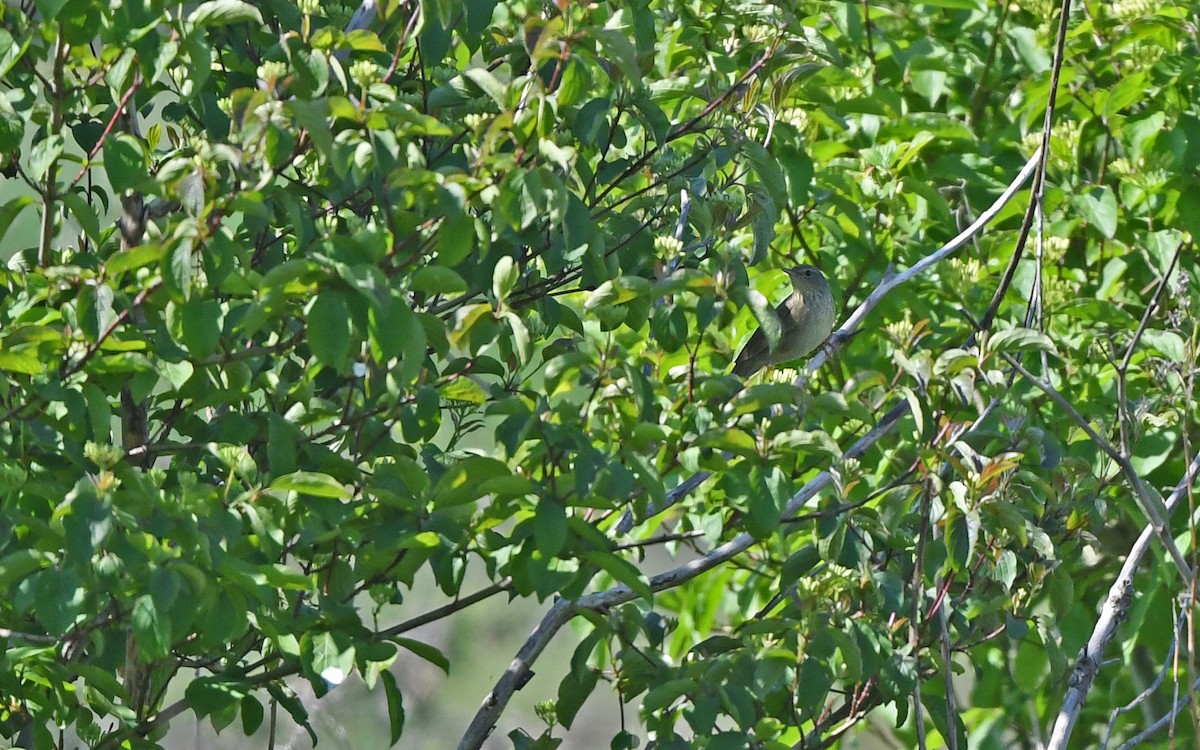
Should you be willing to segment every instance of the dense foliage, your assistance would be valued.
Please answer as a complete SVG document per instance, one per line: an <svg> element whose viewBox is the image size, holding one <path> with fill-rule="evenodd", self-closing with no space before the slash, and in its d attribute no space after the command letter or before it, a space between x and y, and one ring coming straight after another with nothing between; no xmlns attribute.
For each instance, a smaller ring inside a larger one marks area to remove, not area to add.
<svg viewBox="0 0 1200 750"><path fill-rule="evenodd" d="M548 727L501 725L517 748L555 747L588 697L631 704L642 720L613 730L613 747L831 747L844 736L876 731L894 746L1038 746L1070 687L1092 683L1079 653L1135 536L1191 464L1196 433L1197 269L1190 239L1200 226L1196 5L1088 0L1063 12L1054 2L757 2L749 0L391 0L359 9L349 2L28 0L0 8L0 234L6 265L0 272L0 733L33 747L156 747L170 721L185 712L254 734L278 708L308 726L290 678L305 677L319 697L354 672L386 694L393 743L404 733L404 680L388 669L400 648L456 670L473 668L404 633L423 623L520 596L550 606L544 630L485 703L462 746L478 746L547 640L572 618L581 637L570 664L540 664L561 683L540 712ZM1194 539L1190 491L1161 534L1183 550L1176 562L1159 541L1117 614L1125 620L1074 729L1083 745L1131 737L1168 711L1198 676L1189 642ZM726 373L739 344L760 323L771 337L786 266L813 262L831 279L843 320L879 285L948 242L989 206L1036 153L1049 109L1046 168L954 256L890 291L809 378L777 371L745 383ZM450 603L432 612L411 604L412 587L433 580ZM708 569L667 571L644 557L656 545ZM1108 718L1162 671L1168 679L1132 712ZM1181 746L1193 741L1200 712L1173 724ZM890 412L881 432L847 451Z"/></svg>

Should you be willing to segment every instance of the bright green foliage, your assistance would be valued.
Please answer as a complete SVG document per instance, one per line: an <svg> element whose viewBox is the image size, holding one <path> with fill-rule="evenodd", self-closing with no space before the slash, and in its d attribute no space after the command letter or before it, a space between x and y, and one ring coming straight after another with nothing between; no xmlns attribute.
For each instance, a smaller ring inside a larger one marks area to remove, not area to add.
<svg viewBox="0 0 1200 750"><path fill-rule="evenodd" d="M405 601L419 575L452 599L469 596L468 571L516 597L571 599L621 582L639 598L580 618L585 634L569 665L537 665L562 680L542 737L514 731L516 747L555 747L593 690L636 705L642 719L612 740L666 748L825 747L873 722L906 748L956 733L959 748L998 748L1042 737L1131 539L1145 522L1118 470L1061 408L1007 368L1006 353L1052 382L1155 488L1175 485L1195 448L1196 264L1189 234L1200 230L1200 137L1194 7L1090 0L1071 15L1044 193L1044 211L990 329L972 338L1017 246L1027 190L960 254L890 294L840 352L799 390L780 381L746 384L726 373L740 343L785 290L780 267L811 261L831 278L844 319L895 266L906 269L959 232L1000 193L1036 148L1049 96L1057 6L1049 2L762 2L714 0L383 2L370 28L342 33L355 5L346 2L37 0L35 14L0 9L0 238L0 626L5 627L0 734L56 748L65 726L89 747L152 747L182 709L253 734L272 701L303 725L307 710L283 681L299 674L321 695L356 671L385 693L393 743L405 732L404 677L385 671L401 648L444 668L476 669L403 634L422 612ZM1103 669L1075 732L1088 747L1167 658L1176 571L1158 564L1141 576L1118 664ZM746 553L685 584L652 592L643 547L660 543L688 558L744 533L759 542ZM842 456L896 402L910 407L897 429L857 460ZM791 495L825 469L837 477L797 518L783 516ZM712 476L665 512L668 491L701 470ZM1162 279L1167 287L1142 336L1137 325ZM946 700L947 672L966 672L956 704ZM1116 721L1122 738L1144 727L1137 711ZM1175 741L1190 744L1196 729L1181 715ZM1147 705L1156 716L1171 704L1169 688ZM1172 529L1192 559L1183 514ZM1036 287L1041 313L1025 319Z"/></svg>

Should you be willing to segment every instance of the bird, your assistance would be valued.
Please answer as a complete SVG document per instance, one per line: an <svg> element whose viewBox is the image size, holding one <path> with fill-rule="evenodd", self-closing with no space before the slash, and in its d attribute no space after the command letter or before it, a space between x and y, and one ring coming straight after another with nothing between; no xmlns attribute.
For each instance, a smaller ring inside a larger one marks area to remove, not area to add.
<svg viewBox="0 0 1200 750"><path fill-rule="evenodd" d="M773 311L780 321L780 338L773 351L762 328L755 331L737 356L732 373L744 379L767 366L797 359L814 350L829 337L835 322L835 306L831 290L825 277L816 266L803 264L785 270L793 285L793 293Z"/></svg>

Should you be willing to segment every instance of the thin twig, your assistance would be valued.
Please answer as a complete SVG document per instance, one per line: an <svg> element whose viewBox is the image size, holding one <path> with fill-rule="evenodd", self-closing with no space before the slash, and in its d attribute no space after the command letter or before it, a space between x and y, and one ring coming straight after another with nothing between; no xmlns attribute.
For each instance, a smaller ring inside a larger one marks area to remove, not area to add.
<svg viewBox="0 0 1200 750"><path fill-rule="evenodd" d="M377 637L381 639L387 639L429 623L443 618L502 592L511 590L512 584L511 578L505 578L497 583L482 589L472 594L391 627L379 632Z"/></svg>
<svg viewBox="0 0 1200 750"><path fill-rule="evenodd" d="M64 361L60 369L60 377L64 379L80 371L101 348L103 344L130 316L144 301L151 294L161 286L163 280L159 279L149 284L136 296L131 305L120 312L100 334L79 359L72 363L67 360Z"/></svg>
<svg viewBox="0 0 1200 750"><path fill-rule="evenodd" d="M58 184L59 156L55 156L47 167L41 192L43 203L43 210L39 234L38 267L44 267L50 264L51 256L51 245L55 231L55 219L56 204L59 198ZM63 126L66 90L64 69L69 52L69 47L64 35L64 30L60 27L55 39L51 115L50 132L56 135L62 131Z"/></svg>
<svg viewBox="0 0 1200 750"><path fill-rule="evenodd" d="M1060 11L1060 21L1055 45L1047 107L1043 124L1041 146L1034 156L1038 158L1038 168L1032 188L1034 198L1028 206L1014 252L1006 269L1003 279L982 319L983 327L988 328L996 315L1004 296L1012 282L1032 225L1033 220L1040 207L1042 191L1048 162L1049 146L1059 80L1064 57L1065 43L1070 12L1071 0L1062 0Z"/></svg>
<svg viewBox="0 0 1200 750"><path fill-rule="evenodd" d="M1131 548L1102 608L1091 636L1081 651L1069 681L1069 688L1056 718L1045 750L1062 750L1066 748L1087 694L1099 669L1105 648L1116 636L1118 626L1127 616L1134 592L1134 576L1142 559L1148 551L1156 532L1152 524L1148 524ZM1200 453L1189 464L1187 471L1164 503L1168 513L1174 510L1184 497L1190 497L1192 485L1200 471Z"/></svg>
<svg viewBox="0 0 1200 750"><path fill-rule="evenodd" d="M517 688L526 677L533 663L561 627L577 614L588 610L600 612L638 598L639 594L628 586L622 584L603 591L583 596L575 603L560 599L555 602L484 700L459 743L458 750L477 750L488 736ZM685 564L650 578L647 583L650 591L659 591L676 587L733 559L760 542L751 534L743 532L732 540ZM859 458L893 428L908 411L907 401L901 401L888 412L875 427L851 446L845 453L846 458ZM799 490L787 503L781 517L794 515L834 480L829 471L822 471ZM788 534L791 530L784 527L781 533Z"/></svg>
<svg viewBox="0 0 1200 750"><path fill-rule="evenodd" d="M19 640L35 644L44 645L48 645L57 643L59 639L54 636L42 634L36 634L17 631L6 628L0 628L0 638Z"/></svg>
<svg viewBox="0 0 1200 750"><path fill-rule="evenodd" d="M1032 374L1015 358L1004 352L999 352L1001 356L1029 382L1043 392L1072 418L1097 446L1103 452L1118 465L1129 483L1135 497L1176 566L1184 583L1191 580L1192 572L1175 543L1164 517L1162 501L1152 495L1142 479L1135 471L1128 457L1119 451L1100 435L1066 398L1049 384Z"/></svg>
<svg viewBox="0 0 1200 750"><path fill-rule="evenodd" d="M382 80L385 84L389 82L391 77L395 72L409 37L414 29L417 22L421 15L420 4L418 3L413 6L411 15L398 41L397 48L392 61Z"/></svg>
<svg viewBox="0 0 1200 750"><path fill-rule="evenodd" d="M1200 679L1197 679L1183 697L1178 700L1168 713L1161 717L1140 733L1119 746L1117 750L1128 750L1143 742L1173 720L1175 716L1192 702L1193 695L1200 687Z"/></svg>
<svg viewBox="0 0 1200 750"><path fill-rule="evenodd" d="M136 74L131 84L123 94L109 121L95 144L88 154L80 170L71 182L70 187L74 187L89 170L95 157L102 147L107 137L111 132L118 119L125 111L129 100L142 82L140 74Z"/></svg>

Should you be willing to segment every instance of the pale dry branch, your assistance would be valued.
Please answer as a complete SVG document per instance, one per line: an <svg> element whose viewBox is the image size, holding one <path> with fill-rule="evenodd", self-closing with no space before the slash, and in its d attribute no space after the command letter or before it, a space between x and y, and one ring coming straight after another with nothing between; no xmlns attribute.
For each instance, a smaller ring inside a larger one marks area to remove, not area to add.
<svg viewBox="0 0 1200 750"><path fill-rule="evenodd" d="M991 206L957 236L905 271L886 277L829 338L829 346L820 348L804 367L796 382L797 387L801 387L812 373L819 369L828 359L830 350L835 350L862 326L867 317L882 301L891 292L948 257L982 231L1007 204L1034 172L1039 162L1042 149L1038 148L1018 174ZM666 511L712 475L709 471L701 471L693 475L668 492L662 507L651 504L643 521ZM618 524L617 531L623 534L632 529L632 515L627 513Z"/></svg>
<svg viewBox="0 0 1200 750"><path fill-rule="evenodd" d="M863 325L867 317L882 301L894 289L918 276L949 256L982 231L1008 203L1036 170L1044 147L1039 147L1027 161L1023 168L991 206L977 217L975 221L953 239L903 272L885 278L830 337L831 348L836 349ZM816 372L827 360L830 354L823 347L806 365L798 382L803 382L809 373Z"/></svg>
<svg viewBox="0 0 1200 750"><path fill-rule="evenodd" d="M1155 693L1164 681L1174 662L1178 644L1182 629L1186 622L1186 617L1177 617L1176 627L1169 647L1161 668L1153 681L1128 703L1115 709L1111 713L1102 745L1106 749L1117 720L1122 714L1127 713L1140 706Z"/></svg>
<svg viewBox="0 0 1200 750"><path fill-rule="evenodd" d="M1117 750L1129 750L1147 740L1150 736L1163 728L1179 713L1190 704L1195 693L1200 687L1200 679L1199 677L1181 699L1180 698L1172 708L1143 731L1119 746Z"/></svg>
<svg viewBox="0 0 1200 750"><path fill-rule="evenodd" d="M1081 651L1076 663L1062 707L1054 723L1046 750L1062 750L1066 748L1083 703L1097 673L1106 647L1115 638L1117 628L1127 615L1128 607L1132 600L1134 575L1152 540L1156 533L1152 524L1148 524L1131 548L1117 578L1112 585L1091 636ZM1196 455L1182 478L1164 503L1169 513L1186 497L1200 469L1200 455Z"/></svg>
<svg viewBox="0 0 1200 750"><path fill-rule="evenodd" d="M561 598L555 602L486 697L458 745L458 750L473 750L480 747L498 720L513 694L526 677L533 663L560 628L578 613L588 610L602 611L638 598L638 594L627 585L619 585L606 590L586 595L573 603ZM691 561L649 579L649 588L656 592L676 587L730 560L758 543L751 534L743 532L732 540ZM895 406L866 434L854 443L844 454L849 458L859 458L893 428L908 411L907 402L902 401ZM782 514L785 518L794 515L822 490L832 484L832 475L827 471L823 471L805 485L789 500ZM783 533L790 533L791 529L784 526Z"/></svg>
<svg viewBox="0 0 1200 750"><path fill-rule="evenodd" d="M561 627L580 611L605 609L635 599L638 595L628 586L620 585L604 591L586 595L575 603L559 600L555 602L484 700L460 741L457 750L473 750L480 747L497 722L515 691L525 678L533 663ZM821 348L804 368L797 382L798 387L828 359L829 355L862 326L867 317L890 292L945 259L987 227L1034 173L1042 156L1044 145L1038 148L994 203L956 237L905 271L886 277L830 337L829 346ZM650 590L657 591L675 587L731 559L757 543L751 535L743 533L701 557L650 579ZM874 428L856 442L846 453L847 458L860 455L894 427L909 410L908 401L901 401L892 408ZM832 482L832 475L824 470L793 496L782 514L784 518L794 515L813 497ZM669 492L662 508L651 506L648 510L649 518L665 511L711 475L700 471Z"/></svg>

